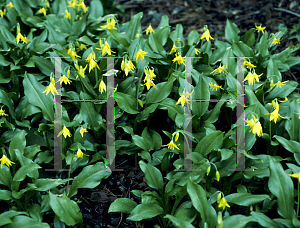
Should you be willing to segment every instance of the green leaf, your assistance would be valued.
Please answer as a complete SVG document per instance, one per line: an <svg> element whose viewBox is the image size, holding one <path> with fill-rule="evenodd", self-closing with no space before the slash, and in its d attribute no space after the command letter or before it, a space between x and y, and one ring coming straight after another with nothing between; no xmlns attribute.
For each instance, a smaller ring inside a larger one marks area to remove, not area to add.
<svg viewBox="0 0 300 228"><path fill-rule="evenodd" d="M208 224L208 228L214 228L217 224L217 216L216 212L212 206L208 201L206 195L206 191L198 184L190 180L187 183L187 191L189 195L193 205L198 212L200 213L202 219L200 223L202 228L204 226L204 222Z"/></svg>
<svg viewBox="0 0 300 228"><path fill-rule="evenodd" d="M154 37L153 33L150 33L148 40L149 45L152 50L156 53L162 55L165 59L166 57L166 52L162 44Z"/></svg>
<svg viewBox="0 0 300 228"><path fill-rule="evenodd" d="M255 43L255 39L254 32L256 31L255 28L252 28L248 31L247 31L245 35L241 37L240 41L241 40L244 43L250 47L252 47Z"/></svg>
<svg viewBox="0 0 300 228"><path fill-rule="evenodd" d="M11 186L12 178L10 171L10 169L5 165L3 165L1 169L0 167L0 183L6 186L10 186L9 187Z"/></svg>
<svg viewBox="0 0 300 228"><path fill-rule="evenodd" d="M19 151L23 153L26 145L26 141L25 137L27 134L25 130L21 130L23 131L18 132L14 137L10 143L9 148L9 153L11 157L11 160L15 161L16 160L16 156L14 150L15 149L19 149Z"/></svg>
<svg viewBox="0 0 300 228"><path fill-rule="evenodd" d="M254 52L253 52L252 48L251 48L247 45L245 44L241 41L237 42L239 43L233 43L232 46L233 52L235 56L239 56L252 57L254 56Z"/></svg>
<svg viewBox="0 0 300 228"><path fill-rule="evenodd" d="M260 225L264 227L275 228L284 228L284 226L283 225L278 223L273 220L272 220L267 216L264 214L260 212L251 211L251 216L255 218Z"/></svg>
<svg viewBox="0 0 300 228"><path fill-rule="evenodd" d="M104 13L103 6L100 0L93 0L90 2L89 13L88 19L92 21L93 20L103 16L103 11Z"/></svg>
<svg viewBox="0 0 300 228"><path fill-rule="evenodd" d="M73 226L78 223L83 221L82 220L82 215L78 206L77 203L72 200L71 200L65 195L61 198L54 195L49 191L50 202L49 200L49 202L52 209L62 222L63 221L66 225L71 226Z"/></svg>
<svg viewBox="0 0 300 228"><path fill-rule="evenodd" d="M139 33L141 36L142 32L141 23L141 19L143 16L143 12L138 12L140 13L135 14L131 19L129 23L128 28L126 32L126 36L128 39L129 43L136 38L136 34ZM123 46L125 46L124 43Z"/></svg>
<svg viewBox="0 0 300 228"><path fill-rule="evenodd" d="M274 99L275 98L279 98L277 97L283 98L291 94L295 89L298 85L299 84L295 81L289 81L283 84L285 85L280 88L278 86L274 86L270 93L269 93L267 97L265 97L265 101L268 102Z"/></svg>
<svg viewBox="0 0 300 228"><path fill-rule="evenodd" d="M225 29L225 37L227 41L231 43L231 44L236 43L239 41L239 37L238 34L240 31L236 25L237 24L232 23L231 21L227 19Z"/></svg>
<svg viewBox="0 0 300 228"><path fill-rule="evenodd" d="M192 105L192 113L193 115L197 115L197 117L200 117L204 115L209 105L210 96L210 92L207 84L203 78L201 75L199 81L197 85L194 89L195 90L193 94L192 93L192 98L196 100L204 100L206 101L201 101L193 102Z"/></svg>
<svg viewBox="0 0 300 228"><path fill-rule="evenodd" d="M270 177L268 181L268 185L269 189L278 199L278 212L283 218L288 219L292 219L292 218L294 214L295 213L293 208L294 204L294 198L293 194L294 188L293 183L291 179L284 171L280 163L274 161L274 158L270 157Z"/></svg>
<svg viewBox="0 0 300 228"><path fill-rule="evenodd" d="M0 190L0 200L10 200L12 198L12 194L11 191L5 190Z"/></svg>
<svg viewBox="0 0 300 228"><path fill-rule="evenodd" d="M137 206L137 203L130 199L126 198L118 198L111 204L109 208L108 213L114 212L131 213L133 209Z"/></svg>
<svg viewBox="0 0 300 228"><path fill-rule="evenodd" d="M50 227L47 223L43 223L36 221L33 219L29 217L23 215L19 215L12 218L12 223L5 226L5 228L50 228Z"/></svg>
<svg viewBox="0 0 300 228"><path fill-rule="evenodd" d="M28 164L30 165L23 166L19 169L18 170L14 176L13 181L23 181L28 173L34 170L41 168L39 165L32 162L32 163Z"/></svg>
<svg viewBox="0 0 300 228"><path fill-rule="evenodd" d="M172 31L169 37L170 37L170 38L175 44L175 40L178 40L179 39L181 43L181 46L184 46L185 44L185 40L183 34L183 26L180 24L176 24L176 26L175 31Z"/></svg>
<svg viewBox="0 0 300 228"><path fill-rule="evenodd" d="M86 21L87 13L86 15L82 17L83 18L79 20L74 22L73 27L72 25L72 29L74 33L76 36L80 36L80 34L84 32L86 27ZM99 10L98 8L97 10ZM90 14L89 15L90 17Z"/></svg>
<svg viewBox="0 0 300 228"><path fill-rule="evenodd" d="M190 223L186 221L179 219L174 216L167 214L167 215L163 217L166 218L167 218L173 223L174 227L179 228L194 228L194 226Z"/></svg>
<svg viewBox="0 0 300 228"><path fill-rule="evenodd" d="M170 77L168 81L156 84L156 86L157 88L152 87L148 92L147 94L146 101L145 105L152 103L157 103L167 98L171 92L173 87L173 82L177 79L174 77Z"/></svg>
<svg viewBox="0 0 300 228"><path fill-rule="evenodd" d="M189 34L187 38L188 44L189 45L196 45L199 41L200 35L196 30L192 30Z"/></svg>
<svg viewBox="0 0 300 228"><path fill-rule="evenodd" d="M114 30L110 29L111 30L107 30L108 34L110 34L115 41L119 44L121 44L126 48L128 48L130 45L125 37L128 35L121 34L118 32Z"/></svg>
<svg viewBox="0 0 300 228"><path fill-rule="evenodd" d="M246 225L250 222L256 222L256 220L255 218L251 216L246 216L242 215L238 214L240 215L235 215L226 217L226 218L223 222L223 227L230 227L239 228L243 228L247 227Z"/></svg>
<svg viewBox="0 0 300 228"><path fill-rule="evenodd" d="M219 131L216 131L212 133L208 135L207 135L203 138L201 140L198 144L195 149L195 151L199 153L203 156L205 156L210 153L214 150L217 150L221 148L223 143L223 132Z"/></svg>
<svg viewBox="0 0 300 228"><path fill-rule="evenodd" d="M285 122L285 128L287 131L289 135L291 140L295 141L300 142L300 131L299 118L299 114L300 106L296 99L290 103L288 111L287 116L291 117L291 120Z"/></svg>
<svg viewBox="0 0 300 228"><path fill-rule="evenodd" d="M136 99L130 95L123 93L119 92L115 92L115 98L116 102L120 108L126 110L124 111L130 114L136 114L140 112L136 110Z"/></svg>
<svg viewBox="0 0 300 228"><path fill-rule="evenodd" d="M41 108L44 118L49 121L52 122L54 121L54 110L53 105L54 103L52 94L50 95L42 92L45 90L45 87L38 82L36 78L33 75L25 73L24 79L23 81L24 91L25 95L30 103L35 106Z"/></svg>
<svg viewBox="0 0 300 228"><path fill-rule="evenodd" d="M74 179L69 193L68 196L72 196L75 191L79 188L94 188L100 184L102 179L106 179L109 175L110 177L111 172L105 171L103 171L107 168L105 166L102 162L99 162L94 165L90 165L83 168L83 169Z"/></svg>
<svg viewBox="0 0 300 228"><path fill-rule="evenodd" d="M228 202L236 204L242 206L249 206L260 202L270 197L267 195L254 195L250 193L232 193L234 194L227 195L225 198Z"/></svg>
<svg viewBox="0 0 300 228"><path fill-rule="evenodd" d="M300 143L296 141L290 140L288 140L278 135L274 135L273 138L274 138L287 150L293 153L300 153L299 147L300 149Z"/></svg>
<svg viewBox="0 0 300 228"><path fill-rule="evenodd" d="M170 32L170 26L166 26L162 27L158 27L155 31L153 35L157 42L161 42L159 43L163 46L166 44L168 36Z"/></svg>
<svg viewBox="0 0 300 228"><path fill-rule="evenodd" d="M43 218L43 213L41 211L41 206L38 204L34 203L32 204L27 208L27 212L29 212L30 216L34 219L39 222L42 222Z"/></svg>
<svg viewBox="0 0 300 228"><path fill-rule="evenodd" d="M259 42L257 43L256 47L258 50L259 54L263 57L267 56L269 54L267 41L268 37L268 33L266 30L265 32L262 37L261 37Z"/></svg>
<svg viewBox="0 0 300 228"><path fill-rule="evenodd" d="M161 172L155 167L151 165L147 164L144 161L140 160L139 163L141 169L145 174L145 179L148 185L152 188L162 191L164 186L163 179Z"/></svg>
<svg viewBox="0 0 300 228"><path fill-rule="evenodd" d="M149 151L149 147L147 141L144 141L146 140L142 137L137 135L133 135L132 137L134 144L146 151Z"/></svg>
<svg viewBox="0 0 300 228"><path fill-rule="evenodd" d="M12 99L10 98L9 97L7 93L0 89L0 103L1 103L8 107L9 111L9 116L10 114L13 119L17 119L16 118L14 107L14 103Z"/></svg>
<svg viewBox="0 0 300 228"><path fill-rule="evenodd" d="M34 190L38 191L47 191L52 189L58 186L59 185L63 184L65 181L61 179L52 179L49 178L45 179L38 179L33 181L33 182L36 186L38 188Z"/></svg>
<svg viewBox="0 0 300 228"><path fill-rule="evenodd" d="M135 207L128 218L126 219L133 221L140 221L144 219L148 219L153 218L164 213L164 211L162 207L156 203L151 203L153 204L141 204Z"/></svg>

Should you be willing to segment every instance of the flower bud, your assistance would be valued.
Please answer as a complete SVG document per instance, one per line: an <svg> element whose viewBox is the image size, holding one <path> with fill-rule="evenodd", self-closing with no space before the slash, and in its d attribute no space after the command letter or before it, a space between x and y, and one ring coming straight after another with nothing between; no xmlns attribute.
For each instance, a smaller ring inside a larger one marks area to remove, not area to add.
<svg viewBox="0 0 300 228"><path fill-rule="evenodd" d="M216 176L218 183L220 179L220 175L218 171L217 170L216 175Z"/></svg>
<svg viewBox="0 0 300 228"><path fill-rule="evenodd" d="M206 173L207 173L207 177L209 175L211 168L210 164L209 166Z"/></svg>
<svg viewBox="0 0 300 228"><path fill-rule="evenodd" d="M178 140L179 136L179 132L177 132L175 136L175 142Z"/></svg>
<svg viewBox="0 0 300 228"><path fill-rule="evenodd" d="M218 195L217 202L219 203L221 199L222 196L220 192Z"/></svg>

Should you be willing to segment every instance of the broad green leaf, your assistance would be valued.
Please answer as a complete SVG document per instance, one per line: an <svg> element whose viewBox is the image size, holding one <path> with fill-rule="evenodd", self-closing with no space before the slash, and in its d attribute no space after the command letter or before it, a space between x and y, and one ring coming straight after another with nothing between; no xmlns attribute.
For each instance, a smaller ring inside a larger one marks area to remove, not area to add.
<svg viewBox="0 0 300 228"><path fill-rule="evenodd" d="M115 92L115 98L116 102L121 109L125 109L125 113L126 112L130 114L136 114L140 112L136 110L136 99L130 95L123 93L119 92Z"/></svg>
<svg viewBox="0 0 300 228"><path fill-rule="evenodd" d="M260 202L270 197L267 195L256 195L249 193L232 193L234 194L227 195L225 198L228 202L236 204L242 206L249 206Z"/></svg>
<svg viewBox="0 0 300 228"><path fill-rule="evenodd" d="M14 109L14 103L12 99L10 98L9 97L7 93L0 89L0 103L8 107L9 111L9 113L5 113L9 115L14 119L16 119L16 115Z"/></svg>
<svg viewBox="0 0 300 228"><path fill-rule="evenodd" d="M166 44L168 36L170 32L170 26L166 26L162 27L158 27L155 31L153 35L154 37L157 41L158 43L159 41L162 46L164 46Z"/></svg>
<svg viewBox="0 0 300 228"><path fill-rule="evenodd" d="M12 218L12 221L13 223L6 225L5 228L50 228L49 224L45 223L38 222L31 218L23 215L19 215Z"/></svg>
<svg viewBox="0 0 300 228"><path fill-rule="evenodd" d="M170 77L168 81L167 82L163 82L156 84L156 87L158 88L151 87L151 88L147 94L146 101L145 105L152 103L156 103L161 101L167 98L171 92L173 87L173 84L176 79L175 77Z"/></svg>
<svg viewBox="0 0 300 228"><path fill-rule="evenodd" d="M255 39L254 32L256 31L255 28L252 28L248 31L247 31L245 35L241 37L240 41L241 40L244 43L250 47L252 47L255 43Z"/></svg>
<svg viewBox="0 0 300 228"><path fill-rule="evenodd" d="M300 153L300 143L296 141L290 140L288 140L278 135L274 135L273 138L274 138L287 150L293 153Z"/></svg>
<svg viewBox="0 0 300 228"><path fill-rule="evenodd" d="M144 219L148 219L153 218L164 213L164 212L163 208L156 203L152 204L140 204L135 207L128 218L126 218L132 221L140 221Z"/></svg>
<svg viewBox="0 0 300 228"><path fill-rule="evenodd" d="M174 216L173 216L169 214L168 213L165 217L164 215L164 218L167 218L173 223L174 227L179 228L194 228L194 226L190 223L186 221L182 220L179 219Z"/></svg>
<svg viewBox="0 0 300 228"><path fill-rule="evenodd" d="M74 178L70 191L68 195L72 196L75 191L79 188L94 188L100 184L102 179L106 179L109 175L110 177L111 172L105 171L106 167L105 166L102 162L99 162L94 165L91 165L84 167L82 171Z"/></svg>
<svg viewBox="0 0 300 228"><path fill-rule="evenodd" d="M45 95L47 94L42 92L44 92L46 88L38 82L36 78L33 75L25 73L24 79L23 81L24 91L25 95L30 103L40 108L41 108L44 118L49 121L52 122L54 121L54 116L53 99L53 95L51 94Z"/></svg>
<svg viewBox="0 0 300 228"><path fill-rule="evenodd" d="M156 103L149 105L150 106L144 108L142 112L137 115L137 121L140 122L149 118L150 114L154 112L158 106L159 104L157 103Z"/></svg>
<svg viewBox="0 0 300 228"><path fill-rule="evenodd" d="M111 204L109 208L108 213L112 212L116 212L131 213L133 209L137 206L137 203L130 199L126 198L118 198Z"/></svg>
<svg viewBox="0 0 300 228"><path fill-rule="evenodd" d="M229 20L227 18L225 29L225 37L227 41L231 43L231 44L236 43L239 41L239 37L238 34L240 31L237 26L237 25L233 23Z"/></svg>
<svg viewBox="0 0 300 228"><path fill-rule="evenodd" d="M27 212L29 212L30 216L34 219L39 222L42 222L43 218L43 213L41 211L41 206L38 204L34 203L28 206L30 207L27 208Z"/></svg>
<svg viewBox="0 0 300 228"><path fill-rule="evenodd" d="M38 179L33 181L33 182L36 186L38 188L34 190L38 191L47 191L52 189L64 183L65 183L65 181L61 179L51 179L47 178L49 179Z"/></svg>
<svg viewBox="0 0 300 228"><path fill-rule="evenodd" d="M239 56L252 57L254 56L254 52L253 52L252 48L251 48L247 45L245 44L241 41L237 42L239 43L234 43L232 44L233 54L234 52L235 56Z"/></svg>
<svg viewBox="0 0 300 228"><path fill-rule="evenodd" d="M12 196L12 195L11 191L5 190L0 190L0 200L10 200Z"/></svg>
<svg viewBox="0 0 300 228"><path fill-rule="evenodd" d="M207 135L203 138L201 140L198 144L195 149L195 151L199 153L203 156L205 156L210 153L214 150L217 150L221 148L223 143L223 132L219 131L216 131L212 133L208 135Z"/></svg>
<svg viewBox="0 0 300 228"><path fill-rule="evenodd" d="M298 85L299 84L295 81L289 81L283 84L285 85L281 87L281 88L277 86L272 89L270 93L269 93L267 97L265 97L265 101L268 102L274 99L275 98L279 98L277 97L283 98L291 94L295 89Z"/></svg>
<svg viewBox="0 0 300 228"><path fill-rule="evenodd" d="M23 153L26 145L26 141L25 137L27 134L25 130L21 130L23 131L18 132L14 137L10 143L9 148L9 153L11 157L11 160L14 161L16 160L16 156L14 150L15 149L19 149L20 152Z"/></svg>
<svg viewBox="0 0 300 228"><path fill-rule="evenodd" d="M180 24L176 24L176 26L175 31L172 31L169 37L170 37L170 38L173 42L174 44L176 39L178 42L178 39L181 43L181 46L184 46L185 44L185 40L183 34L183 26Z"/></svg>
<svg viewBox="0 0 300 228"><path fill-rule="evenodd" d="M66 225L70 226L73 226L78 223L83 221L82 220L82 215L78 206L77 203L72 200L71 200L65 195L61 198L54 195L49 190L50 204L50 205L52 209L62 222L63 221Z"/></svg>
<svg viewBox="0 0 300 228"><path fill-rule="evenodd" d="M251 216L255 218L260 225L264 227L275 228L284 228L284 226L282 224L278 223L273 220L272 220L267 216L264 214L260 212L252 211L251 214Z"/></svg>
<svg viewBox="0 0 300 228"><path fill-rule="evenodd" d="M285 122L285 128L287 131L289 135L291 140L298 142L300 142L300 124L299 114L300 106L296 99L290 103L287 116L291 117L291 119L290 120Z"/></svg>
<svg viewBox="0 0 300 228"><path fill-rule="evenodd" d="M118 32L114 30L110 29L111 30L107 30L108 34L110 34L115 41L119 44L121 44L126 48L130 46L128 45L130 45L125 37L128 35L121 34Z"/></svg>
<svg viewBox="0 0 300 228"><path fill-rule="evenodd" d="M294 188L293 183L291 179L284 171L280 163L274 161L274 158L270 157L270 177L268 181L268 186L270 191L277 197L278 201L278 212L283 218L288 219L292 219L292 218L294 214L295 213L293 208L294 206L294 199L293 192Z"/></svg>
<svg viewBox="0 0 300 228"><path fill-rule="evenodd" d="M165 59L166 55L166 52L164 48L160 42L154 37L153 33L150 33L148 40L149 44L149 47L156 53L162 55Z"/></svg>
<svg viewBox="0 0 300 228"><path fill-rule="evenodd" d="M23 181L28 173L34 170L41 168L39 165L32 162L32 163L28 164L30 165L23 166L19 169L18 170L14 176L13 181Z"/></svg>
<svg viewBox="0 0 300 228"><path fill-rule="evenodd" d="M196 45L199 41L200 35L196 30L192 30L189 34L187 38L188 44L189 45Z"/></svg>
<svg viewBox="0 0 300 228"><path fill-rule="evenodd" d="M152 188L162 191L164 186L163 178L161 172L155 167L151 165L145 163L145 162L141 160L139 163L141 169L145 174L145 179L148 185Z"/></svg>
<svg viewBox="0 0 300 228"><path fill-rule="evenodd" d="M0 183L6 186L11 186L12 178L10 171L10 169L5 165L3 165L1 169L0 167Z"/></svg>
<svg viewBox="0 0 300 228"><path fill-rule="evenodd" d="M133 135L132 137L133 141L135 144L136 145L142 149L146 151L149 151L149 146L147 142L143 137L137 135Z"/></svg>
<svg viewBox="0 0 300 228"><path fill-rule="evenodd" d="M103 16L104 9L103 11L103 6L100 0L93 0L90 2L89 13L88 19L91 20L96 19Z"/></svg>
<svg viewBox="0 0 300 228"><path fill-rule="evenodd" d="M262 37L261 37L259 42L258 42L256 46L260 55L263 57L267 56L269 54L267 41L268 37L268 33L266 30L265 32Z"/></svg>
<svg viewBox="0 0 300 228"><path fill-rule="evenodd" d="M204 100L206 101L201 101L193 102L192 105L192 113L193 115L197 115L197 117L200 117L204 115L209 105L210 95L209 87L201 75L198 83L194 90L195 90L192 95L192 98L196 100Z"/></svg>
<svg viewBox="0 0 300 228"><path fill-rule="evenodd" d="M72 25L72 29L74 33L76 36L80 36L81 33L83 33L86 27L86 21L87 13L86 15L82 17L83 18L79 20L74 22L73 27ZM90 13L89 16L91 15Z"/></svg>
<svg viewBox="0 0 300 228"><path fill-rule="evenodd" d="M128 37L128 40L130 44L136 37L136 35L138 32L141 36L142 32L141 23L141 19L143 16L143 12L138 12L140 13L135 14L131 19L129 23L128 28L126 32L126 37ZM125 46L124 43L123 46Z"/></svg>
<svg viewBox="0 0 300 228"><path fill-rule="evenodd" d="M255 222L257 221L254 217L250 216L246 216L238 214L238 215L229 216L224 219L223 223L223 227L230 227L239 228L243 228L247 227L246 225L250 222Z"/></svg>
<svg viewBox="0 0 300 228"><path fill-rule="evenodd" d="M212 206L208 201L206 195L206 191L198 184L190 180L187 183L187 191L189 195L193 205L195 208L200 214L202 219L200 223L202 228L203 227L205 222L208 224L208 228L215 228L217 221L217 216L216 212Z"/></svg>
<svg viewBox="0 0 300 228"><path fill-rule="evenodd" d="M282 81L282 77L280 71L278 69L278 65L276 61L271 58L268 63L267 72L267 78L271 81L272 79L274 83L278 81Z"/></svg>

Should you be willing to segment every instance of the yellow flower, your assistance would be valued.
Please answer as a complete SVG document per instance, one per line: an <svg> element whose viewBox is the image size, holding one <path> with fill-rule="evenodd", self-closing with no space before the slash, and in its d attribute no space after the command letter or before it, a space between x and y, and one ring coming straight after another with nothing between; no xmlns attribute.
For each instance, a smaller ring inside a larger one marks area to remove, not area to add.
<svg viewBox="0 0 300 228"><path fill-rule="evenodd" d="M209 86L211 86L214 91L214 88L217 92L217 88L223 89L222 86L217 86L219 85L214 84L211 82L210 81Z"/></svg>
<svg viewBox="0 0 300 228"><path fill-rule="evenodd" d="M273 80L271 80L270 85L270 89L272 89L274 85Z"/></svg>
<svg viewBox="0 0 300 228"><path fill-rule="evenodd" d="M277 81L279 82L273 84L277 86L280 88L282 88L280 87L285 85L282 83L285 83L289 81L290 80L283 82Z"/></svg>
<svg viewBox="0 0 300 228"><path fill-rule="evenodd" d="M274 108L279 111L279 105L277 101L278 100L272 100L272 103L267 103L268 105L272 105L273 107Z"/></svg>
<svg viewBox="0 0 300 228"><path fill-rule="evenodd" d="M82 50L84 49L87 49L87 46L83 44L79 44L81 45L77 48Z"/></svg>
<svg viewBox="0 0 300 228"><path fill-rule="evenodd" d="M63 17L71 19L71 14L67 11L69 10L65 10L65 13L61 13L66 15Z"/></svg>
<svg viewBox="0 0 300 228"><path fill-rule="evenodd" d="M138 100L138 101L141 107L143 107L143 104L146 102L144 102L139 99Z"/></svg>
<svg viewBox="0 0 300 228"><path fill-rule="evenodd" d="M262 32L264 35L264 29L267 27L262 27L260 26L262 25L258 26L255 24L256 29L258 32Z"/></svg>
<svg viewBox="0 0 300 228"><path fill-rule="evenodd" d="M195 49L195 55L196 55L201 52L196 48Z"/></svg>
<svg viewBox="0 0 300 228"><path fill-rule="evenodd" d="M299 115L299 120L300 118L300 113L294 113Z"/></svg>
<svg viewBox="0 0 300 228"><path fill-rule="evenodd" d="M49 83L48 87L46 89L43 93L47 92L46 93L47 96L50 91L54 96L55 94L58 95L58 92L55 87L55 80L56 79L52 78L51 83Z"/></svg>
<svg viewBox="0 0 300 228"><path fill-rule="evenodd" d="M67 52L68 54L71 58L73 61L75 58L76 57L82 58L80 56L76 54L75 49L76 48L69 48Z"/></svg>
<svg viewBox="0 0 300 228"><path fill-rule="evenodd" d="M223 227L222 214L221 212L218 212L217 221L218 224L218 228L222 228Z"/></svg>
<svg viewBox="0 0 300 228"><path fill-rule="evenodd" d="M217 199L217 203L221 203L220 202L222 195L223 194L219 193Z"/></svg>
<svg viewBox="0 0 300 228"><path fill-rule="evenodd" d="M287 174L290 176L298 179L299 183L300 181L300 173L295 173L293 174Z"/></svg>
<svg viewBox="0 0 300 228"><path fill-rule="evenodd" d="M283 102L288 101L288 98L286 96L285 99L283 101L279 101L279 102Z"/></svg>
<svg viewBox="0 0 300 228"><path fill-rule="evenodd" d="M176 47L173 43L173 46L170 52L170 54L175 51L176 51L180 48L182 47Z"/></svg>
<svg viewBox="0 0 300 228"><path fill-rule="evenodd" d="M248 80L248 84L251 85L255 82L255 79L258 83L259 82L259 78L263 73L259 75L258 75L255 73L251 74L253 73L249 72L245 79L244 78L244 82L246 80Z"/></svg>
<svg viewBox="0 0 300 228"><path fill-rule="evenodd" d="M274 118L275 125L276 123L276 122L279 117L283 118L285 117L283 117L279 114L277 109L275 109L272 113L266 114L264 115L270 115L270 120L271 122Z"/></svg>
<svg viewBox="0 0 300 228"><path fill-rule="evenodd" d="M213 38L212 38L208 29L204 28L204 32L200 38L200 39L204 39L205 38L208 42L210 38L211 39L213 40Z"/></svg>
<svg viewBox="0 0 300 228"><path fill-rule="evenodd" d="M59 133L57 136L58 138L62 133L66 139L67 136L71 137L71 134L69 130L64 126L64 127Z"/></svg>
<svg viewBox="0 0 300 228"><path fill-rule="evenodd" d="M3 19L3 15L7 14L6 13L6 9L3 10L5 11L0 10L0 15Z"/></svg>
<svg viewBox="0 0 300 228"><path fill-rule="evenodd" d="M67 78L64 74L58 81L59 83L59 80L61 85L63 81L66 85L67 84L69 83L70 85L71 81L71 80L68 79L70 74L70 70L68 70L67 73Z"/></svg>
<svg viewBox="0 0 300 228"><path fill-rule="evenodd" d="M143 60L145 56L148 56L146 54L148 53L146 52L141 49L135 54L134 58L135 56L137 64L140 56L141 60Z"/></svg>
<svg viewBox="0 0 300 228"><path fill-rule="evenodd" d="M223 207L223 211L225 208L225 207L229 207L230 209L230 205L228 204L226 199L224 198L222 198L219 203L219 207Z"/></svg>
<svg viewBox="0 0 300 228"><path fill-rule="evenodd" d="M224 72L228 73L226 70L227 66L223 65L222 67L220 63L220 66L212 72L211 73L211 74L214 73L213 75L217 74L215 73L220 73Z"/></svg>
<svg viewBox="0 0 300 228"><path fill-rule="evenodd" d="M256 66L246 60L245 60L243 64L246 68L251 69L251 67L256 67Z"/></svg>
<svg viewBox="0 0 300 228"><path fill-rule="evenodd" d="M272 34L273 40L270 46L274 45L272 44L278 44L276 43L280 44L280 40L283 40L279 38L277 40L274 35L275 34Z"/></svg>
<svg viewBox="0 0 300 228"><path fill-rule="evenodd" d="M251 130L249 132L253 131L252 132L253 134L257 134L259 137L262 133L263 135L262 128L262 127L259 121L253 116L253 119L249 120L251 121L247 120L246 119L247 125L244 126L250 126L251 128Z"/></svg>
<svg viewBox="0 0 300 228"><path fill-rule="evenodd" d="M148 79L146 83L144 85L148 86L147 87L147 90L149 90L151 86L155 88L157 88L154 83L151 79Z"/></svg>
<svg viewBox="0 0 300 228"><path fill-rule="evenodd" d="M89 7L86 7L85 2L84 4L83 0L80 0L80 3L78 5L78 11L81 7L84 11L85 14L87 12Z"/></svg>
<svg viewBox="0 0 300 228"><path fill-rule="evenodd" d="M251 128L252 129L248 132L252 131L256 123L252 118L249 122L248 118L247 121L246 119L247 125L244 126L250 126Z"/></svg>
<svg viewBox="0 0 300 228"><path fill-rule="evenodd" d="M125 71L125 75L128 76L128 73L131 72L129 71L134 72L133 69L135 69L135 67L131 60L124 59L126 60L124 61L123 59L121 65L121 69Z"/></svg>
<svg viewBox="0 0 300 228"><path fill-rule="evenodd" d="M76 9L77 4L77 0L70 0L72 1L68 1L68 2L70 6L67 7L71 7L75 9Z"/></svg>
<svg viewBox="0 0 300 228"><path fill-rule="evenodd" d="M175 132L171 135L174 135L175 133L175 142L178 140L179 136L179 132Z"/></svg>
<svg viewBox="0 0 300 228"><path fill-rule="evenodd" d="M140 35L138 32L135 37L138 38Z"/></svg>
<svg viewBox="0 0 300 228"><path fill-rule="evenodd" d="M86 128L82 128L81 126L80 133L82 136L83 138L83 133L88 131L87 130Z"/></svg>
<svg viewBox="0 0 300 228"><path fill-rule="evenodd" d="M150 33L154 32L152 27L151 24L150 24L146 30L144 31L146 31L146 35L148 35L148 33Z"/></svg>
<svg viewBox="0 0 300 228"><path fill-rule="evenodd" d="M219 183L220 177L220 175L218 171L216 171L216 178Z"/></svg>
<svg viewBox="0 0 300 228"><path fill-rule="evenodd" d="M162 147L167 146L169 147L167 148L174 150L174 146L175 147L179 150L180 150L173 141L172 139L170 143L166 145L162 145ZM178 145L180 145L179 143Z"/></svg>
<svg viewBox="0 0 300 228"><path fill-rule="evenodd" d="M89 55L86 60L87 61L89 62L89 72L94 68L95 68L96 65L99 70L100 70L99 66L98 65L94 60L96 59L95 54L95 52L94 52L90 54Z"/></svg>
<svg viewBox="0 0 300 228"><path fill-rule="evenodd" d="M83 155L90 156L85 154L80 150L82 149L78 149L76 154L75 157L79 158L83 158Z"/></svg>
<svg viewBox="0 0 300 228"><path fill-rule="evenodd" d="M102 55L104 55L105 53L109 53L107 54L111 55L111 53L117 53L111 50L109 45L107 41L106 40L105 45L102 45L101 49L97 48L95 48L102 51Z"/></svg>
<svg viewBox="0 0 300 228"><path fill-rule="evenodd" d="M19 43L20 39L21 39L23 43L28 43L29 40L23 36L20 32L20 28L18 26L17 28L17 37L16 35L17 45Z"/></svg>
<svg viewBox="0 0 300 228"><path fill-rule="evenodd" d="M5 110L4 109L3 111L1 106L0 112L0 116L8 116L8 114L5 114Z"/></svg>
<svg viewBox="0 0 300 228"><path fill-rule="evenodd" d="M177 52L176 55L176 57L171 61L176 62L177 60L178 64L182 64L181 63L185 65L184 61L185 61L184 57L182 57L180 53L179 56Z"/></svg>
<svg viewBox="0 0 300 228"><path fill-rule="evenodd" d="M5 5L9 8L13 8L14 6L11 1L8 5Z"/></svg>
<svg viewBox="0 0 300 228"><path fill-rule="evenodd" d="M206 173L207 175L208 176L210 172L211 168L211 167L210 165L207 169Z"/></svg>
<svg viewBox="0 0 300 228"><path fill-rule="evenodd" d="M188 105L189 103L190 105L188 98L187 97L192 95L190 94L194 92L193 91L190 93L185 93L185 94L184 96L184 91L176 103L176 105L180 103L181 103L182 108L185 104L186 101Z"/></svg>
<svg viewBox="0 0 300 228"><path fill-rule="evenodd" d="M115 28L116 20L115 22L114 18L107 18L107 24L103 26L100 27L102 28L113 29L118 30Z"/></svg>
<svg viewBox="0 0 300 228"><path fill-rule="evenodd" d="M1 170L2 168L2 167L5 163L9 168L10 165L15 164L15 163L11 161L10 161L4 154L0 160L1 162Z"/></svg>
<svg viewBox="0 0 300 228"><path fill-rule="evenodd" d="M46 16L46 12L47 8L46 10L44 7L37 11L38 14L41 13L45 14L43 15Z"/></svg>
<svg viewBox="0 0 300 228"><path fill-rule="evenodd" d="M102 80L100 84L99 85L99 90L101 93L102 94L105 89L106 92L106 85L103 80Z"/></svg>
<svg viewBox="0 0 300 228"><path fill-rule="evenodd" d="M84 69L81 65L79 69L79 67L76 63L75 65L76 70L77 69L79 75L81 75L84 79L85 77L84 73L85 75L85 71L87 67L87 64ZM77 80L78 76L78 74L76 77Z"/></svg>

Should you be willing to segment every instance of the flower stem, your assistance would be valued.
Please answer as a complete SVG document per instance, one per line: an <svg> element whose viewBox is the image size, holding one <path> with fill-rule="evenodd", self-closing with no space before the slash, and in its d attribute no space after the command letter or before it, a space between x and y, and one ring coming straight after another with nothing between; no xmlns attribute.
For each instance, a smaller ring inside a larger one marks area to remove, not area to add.
<svg viewBox="0 0 300 228"><path fill-rule="evenodd" d="M70 199L72 197L68 194L70 193L69 186L69 181L68 179L67 186L67 190L66 188L67 195ZM68 178L70 178L71 170L72 168L73 158L72 158L69 171L68 174Z"/></svg>

